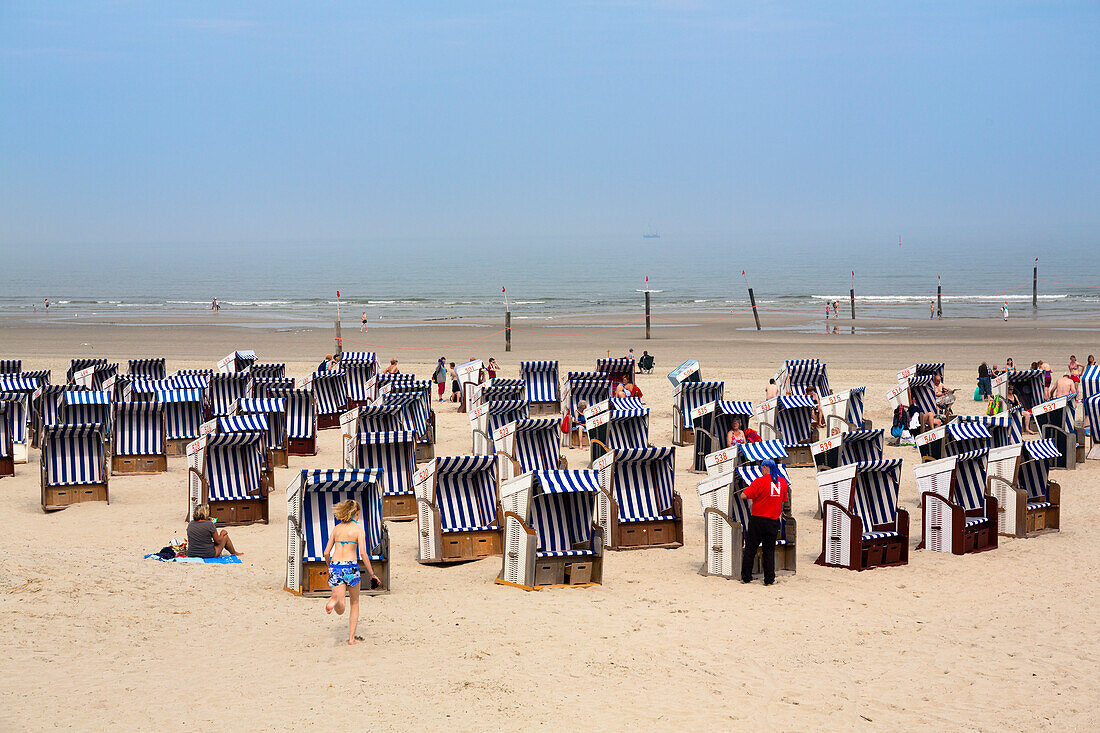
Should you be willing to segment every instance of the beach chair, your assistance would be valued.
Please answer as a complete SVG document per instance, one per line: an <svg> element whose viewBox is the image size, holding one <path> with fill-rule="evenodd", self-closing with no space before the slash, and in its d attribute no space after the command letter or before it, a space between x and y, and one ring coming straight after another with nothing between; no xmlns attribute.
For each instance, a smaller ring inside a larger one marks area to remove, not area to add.
<svg viewBox="0 0 1100 733"><path fill-rule="evenodd" d="M956 419L946 424L920 434L916 439L919 454L924 462L939 460L952 456L992 447L993 443L992 434L984 422Z"/></svg>
<svg viewBox="0 0 1100 733"><path fill-rule="evenodd" d="M705 466L707 475L711 477L717 476L732 472L741 466L759 463L766 459L770 459L778 463L785 463L787 454L781 441L774 440L739 444L718 450L705 456ZM791 492L789 491L787 505L789 505Z"/></svg>
<svg viewBox="0 0 1100 733"><path fill-rule="evenodd" d="M13 440L12 417L10 413L14 413L14 401L6 400L0 393L0 477L15 476L14 444Z"/></svg>
<svg viewBox="0 0 1100 733"><path fill-rule="evenodd" d="M998 543L998 501L992 496L986 494L986 471L989 449L984 448L917 465L914 469L922 506L922 538L917 547L958 555L995 549Z"/></svg>
<svg viewBox="0 0 1100 733"><path fill-rule="evenodd" d="M408 387L417 381L414 374L378 374L374 379L374 402L371 404L380 404L384 395L397 392L407 391Z"/></svg>
<svg viewBox="0 0 1100 733"><path fill-rule="evenodd" d="M811 467L815 465L810 447L813 443L818 442L818 428L814 426L813 415L815 404L811 397L802 394L782 395L760 403L756 407L758 422L758 432L763 440L780 439L783 443L788 455L786 462L789 467Z"/></svg>
<svg viewBox="0 0 1100 733"><path fill-rule="evenodd" d="M673 423L672 436L672 444L680 446L694 443L694 432L693 411L697 408L710 403L723 400L724 390L724 382L685 381L675 387L673 395L672 416Z"/></svg>
<svg viewBox="0 0 1100 733"><path fill-rule="evenodd" d="M417 436L417 462L425 461L434 457L435 427L435 413L431 406L430 382L420 381L407 386L412 391L392 392L382 396L382 406L394 405L398 406L403 425L402 429L414 431Z"/></svg>
<svg viewBox="0 0 1100 733"><path fill-rule="evenodd" d="M30 399L26 392L4 391L0 388L0 403L4 404L4 427L12 443L11 450L12 464L24 464L28 462Z"/></svg>
<svg viewBox="0 0 1100 733"><path fill-rule="evenodd" d="M40 384L35 390L31 398L32 420L32 447L40 447L42 433L45 427L60 424L59 418L61 397L66 391L83 391L82 387L70 384L59 385L45 384Z"/></svg>
<svg viewBox="0 0 1100 733"><path fill-rule="evenodd" d="M587 410L585 426L589 440L590 462L594 461L609 451L643 449L651 446L648 439L649 419L649 409L637 398L613 398L592 406Z"/></svg>
<svg viewBox="0 0 1100 733"><path fill-rule="evenodd" d="M1028 369L1003 372L992 379L992 394L1007 400L1007 386L1012 386L1024 410L1030 410L1042 403L1045 398L1045 373L1038 369Z"/></svg>
<svg viewBox="0 0 1100 733"><path fill-rule="evenodd" d="M1081 379L1081 390L1083 410L1083 420L1087 420L1087 430L1089 437L1089 449L1085 457L1090 460L1100 460L1100 439L1096 436L1100 430L1100 366L1087 366Z"/></svg>
<svg viewBox="0 0 1100 733"><path fill-rule="evenodd" d="M374 352L342 352L340 362L340 371L344 373L347 392L347 402L349 409L354 407L365 406L372 404L376 396L375 390L376 356Z"/></svg>
<svg viewBox="0 0 1100 733"><path fill-rule="evenodd" d="M120 401L148 402L156 400L156 392L171 389L172 383L168 378L160 379L139 376L119 375L116 380L124 380L128 381L120 392L118 388L118 381L116 381L115 400Z"/></svg>
<svg viewBox="0 0 1100 733"><path fill-rule="evenodd" d="M70 384L74 383L74 378L76 374L96 365L107 365L107 358L75 358L70 360L70 365L66 373L66 383Z"/></svg>
<svg viewBox="0 0 1100 733"><path fill-rule="evenodd" d="M426 564L443 564L477 559L502 553L502 516L498 497L499 485L496 455L477 456L435 457L414 474L414 487L418 508L417 514L419 538L417 561Z"/></svg>
<svg viewBox="0 0 1100 733"><path fill-rule="evenodd" d="M1047 532L1060 531L1060 485L1048 480L1050 460L1058 457L1059 451L1052 440L1044 439L990 449L986 481L986 493L998 500L997 531L1000 535L1024 538Z"/></svg>
<svg viewBox="0 0 1100 733"><path fill-rule="evenodd" d="M270 464L266 459L265 430L237 432L216 432L206 434L188 445L188 508L185 520L190 520L196 506L205 503L209 505L212 518L216 518L221 525L267 524L269 519L268 498L271 484L268 474ZM226 420L264 420L259 416L247 416L243 418L218 418L217 423Z"/></svg>
<svg viewBox="0 0 1100 733"><path fill-rule="evenodd" d="M1022 440L1023 435L1021 413L1020 408L1013 408L1008 411L991 416L957 416L954 421L975 423L983 425L990 434L991 438L991 447L996 448L1019 444Z"/></svg>
<svg viewBox="0 0 1100 733"><path fill-rule="evenodd" d="M620 357L618 358L600 358L596 360L596 367L595 371L601 374L607 379L614 384L620 383L624 376L628 376L633 384L635 380L635 363L633 357Z"/></svg>
<svg viewBox="0 0 1100 733"><path fill-rule="evenodd" d="M749 421L753 414L752 402L745 401L715 401L698 406L691 411L693 427L694 461L691 470L699 472L706 470L706 456L723 448L734 418L740 418L742 429L749 429Z"/></svg>
<svg viewBox="0 0 1100 733"><path fill-rule="evenodd" d="M249 398L238 400L231 411L232 416L251 415L261 415L266 418L267 426L267 447L270 452L273 467L288 467L288 446L286 408L286 400L279 398Z"/></svg>
<svg viewBox="0 0 1100 733"><path fill-rule="evenodd" d="M166 360L162 357L158 358L150 358L132 359L128 360L127 372L130 376L141 377L158 380L165 379L167 375L166 368Z"/></svg>
<svg viewBox="0 0 1100 733"><path fill-rule="evenodd" d="M338 428L340 415L347 410L347 401L346 378L342 372L315 372L301 382L300 388L309 389L313 394L317 416L317 429L324 429Z"/></svg>
<svg viewBox="0 0 1100 733"><path fill-rule="evenodd" d="M464 413L470 411L473 397L473 390L487 378L481 359L475 359L458 365L455 370L459 383L459 394L458 413Z"/></svg>
<svg viewBox="0 0 1100 733"><path fill-rule="evenodd" d="M91 424L100 425L107 443L109 457L113 431L113 409L114 403L111 393L102 391L92 391L84 389L74 389L61 392L58 397L57 411L54 424L70 425Z"/></svg>
<svg viewBox="0 0 1100 733"><path fill-rule="evenodd" d="M509 479L527 472L543 470L555 471L568 469L567 462L560 450L560 422L555 418L528 418L515 420L497 428L493 438L496 452L501 461L502 480Z"/></svg>
<svg viewBox="0 0 1100 733"><path fill-rule="evenodd" d="M205 416L207 420L216 417L222 417L230 415L235 404L238 400L252 397L253 391L251 376L248 372L224 372L211 375L207 382L207 394L204 402Z"/></svg>
<svg viewBox="0 0 1100 733"><path fill-rule="evenodd" d="M73 504L94 501L109 502L109 475L105 435L103 427L97 424L78 425L48 425L43 428L41 439L41 504L44 511L51 511L63 509Z"/></svg>
<svg viewBox="0 0 1100 733"><path fill-rule="evenodd" d="M204 409L203 411L204 393L201 389L161 389L155 393L156 401L164 407L164 415L166 427L166 453L170 456L186 456L187 446L201 435L199 429L203 421Z"/></svg>
<svg viewBox="0 0 1100 733"><path fill-rule="evenodd" d="M587 445L587 436L584 425L578 423L574 418L580 414L579 402L585 401L589 406L611 399L613 385L603 375L589 372L580 373L568 372L563 399L564 417L569 416L569 433L562 436L563 446L582 448Z"/></svg>
<svg viewBox="0 0 1100 733"><path fill-rule="evenodd" d="M267 397L284 401L287 437L287 455L304 456L312 456L317 454L316 438L317 434L317 414L312 392L304 389L282 388L269 388Z"/></svg>
<svg viewBox="0 0 1100 733"><path fill-rule="evenodd" d="M365 563L359 562L363 580L360 593L370 595L388 593L391 587L389 534L384 522L380 470L338 469L304 469L297 473L287 488L287 565L284 589L294 594L310 597L329 596L331 589L328 584L328 564L323 555L335 523L334 507L342 501L355 500L361 508L360 519L369 547L366 552L381 585L376 589L371 589Z"/></svg>
<svg viewBox="0 0 1100 733"><path fill-rule="evenodd" d="M897 506L901 458L871 462L861 462L819 472L817 476L819 502L823 509L822 524L822 551L815 563L821 565L845 568L858 571L875 567L908 564L909 513Z"/></svg>
<svg viewBox="0 0 1100 733"><path fill-rule="evenodd" d="M816 471L834 469L846 465L859 462L870 463L882 460L885 442L885 430L859 430L845 432L815 443L811 447Z"/></svg>
<svg viewBox="0 0 1100 733"><path fill-rule="evenodd" d="M700 363L696 360L688 360L683 363L671 371L667 376L674 389L685 382L698 382L702 381Z"/></svg>
<svg viewBox="0 0 1100 733"><path fill-rule="evenodd" d="M279 389L295 389L295 382L293 378L289 377L254 377L253 382L253 394L256 399L272 398L271 390Z"/></svg>
<svg viewBox="0 0 1100 733"><path fill-rule="evenodd" d="M864 399L865 387L858 387L819 397L823 416L826 425L825 430L826 435L833 436L849 431L872 430L871 421L864 416Z"/></svg>
<svg viewBox="0 0 1100 733"><path fill-rule="evenodd" d="M781 395L795 395L804 394L808 388L813 387L821 400L831 393L827 376L827 365L816 358L810 359L797 359L787 360L781 368L772 377L775 381Z"/></svg>
<svg viewBox="0 0 1100 733"><path fill-rule="evenodd" d="M413 475L416 468L415 452L416 446L416 435L410 431L393 431L389 432L360 432L345 440L344 462L346 468L367 469L379 469L383 471L380 480L383 496L383 517L388 520L401 521L410 521L416 518L417 510L415 494L413 490Z"/></svg>
<svg viewBox="0 0 1100 733"><path fill-rule="evenodd" d="M515 378L507 378L495 377L482 384L480 402L509 401L528 401L526 391L526 384L523 379Z"/></svg>
<svg viewBox="0 0 1100 733"><path fill-rule="evenodd" d="M14 375L22 372L22 363L20 359L0 359L0 375Z"/></svg>
<svg viewBox="0 0 1100 733"><path fill-rule="evenodd" d="M242 372L247 369L257 361L257 356L253 350L237 350L227 355L217 362L217 371L224 374Z"/></svg>
<svg viewBox="0 0 1100 733"><path fill-rule="evenodd" d="M922 412L938 413L939 409L937 405L932 384L932 377L939 376L942 380L944 373L945 363L918 363L900 371L896 374L897 384L905 390L905 398L901 404L918 406Z"/></svg>
<svg viewBox="0 0 1100 733"><path fill-rule="evenodd" d="M285 363L252 363L247 369L254 380L260 378L268 379L277 378L286 378L286 367Z"/></svg>
<svg viewBox="0 0 1100 733"><path fill-rule="evenodd" d="M166 472L168 468L167 435L164 403L153 402L118 402L114 407L113 446L111 452L111 474L132 475L152 475Z"/></svg>
<svg viewBox="0 0 1100 733"><path fill-rule="evenodd" d="M547 361L520 361L520 377L525 384L526 396L530 405L530 412L531 416L554 415L561 415L561 393L559 375L559 364L557 360Z"/></svg>
<svg viewBox="0 0 1100 733"><path fill-rule="evenodd" d="M704 515L704 559L700 571L701 575L715 575L729 579L739 578L744 554L744 541L751 513L751 502L743 497L742 492L753 481L762 475L763 469L758 465L740 465L732 470L706 479L697 488ZM794 574L796 570L796 520L786 510L780 518L780 529L775 548L775 574ZM754 562L754 574L763 573L761 554L759 550ZM780 474L790 483L784 466L779 465Z"/></svg>
<svg viewBox="0 0 1100 733"><path fill-rule="evenodd" d="M119 363L96 363L74 373L70 383L91 391L102 391L106 389L105 384L108 380L117 376Z"/></svg>
<svg viewBox="0 0 1100 733"><path fill-rule="evenodd" d="M502 568L495 582L528 590L557 587L598 585L602 583L603 537L601 528L594 522L596 498L600 489L598 473L591 470L538 470L524 473L501 486L501 496L505 522Z"/></svg>
<svg viewBox="0 0 1100 733"><path fill-rule="evenodd" d="M597 498L597 522L603 530L605 547L616 550L656 547L675 548L683 545L683 525L682 500L674 485L674 447L649 448L607 452L592 464L592 468L599 471L601 490Z"/></svg>
<svg viewBox="0 0 1100 733"><path fill-rule="evenodd" d="M528 402L519 400L501 401L484 402L478 406L469 414L472 436L472 454L477 455L494 455L497 451L494 441L495 432L501 427L506 424L529 417Z"/></svg>
<svg viewBox="0 0 1100 733"><path fill-rule="evenodd" d="M1042 438L1053 440L1061 455L1051 460L1050 468L1074 470L1078 462L1084 460L1084 443L1082 431L1078 430L1076 424L1076 395L1067 395L1050 400L1037 405L1031 411L1036 426Z"/></svg>

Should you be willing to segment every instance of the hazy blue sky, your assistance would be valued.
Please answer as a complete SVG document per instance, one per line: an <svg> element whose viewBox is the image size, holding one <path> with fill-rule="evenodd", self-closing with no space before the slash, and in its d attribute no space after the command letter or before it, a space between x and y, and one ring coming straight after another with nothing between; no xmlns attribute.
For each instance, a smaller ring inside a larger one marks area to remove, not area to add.
<svg viewBox="0 0 1100 733"><path fill-rule="evenodd" d="M670 240L875 244L905 237L939 243L1063 242L1076 247L1095 245L1100 222L1100 2L789 3L669 2L334 2L287 3L3 2L0 11L0 245L363 240L635 236L652 223Z"/></svg>

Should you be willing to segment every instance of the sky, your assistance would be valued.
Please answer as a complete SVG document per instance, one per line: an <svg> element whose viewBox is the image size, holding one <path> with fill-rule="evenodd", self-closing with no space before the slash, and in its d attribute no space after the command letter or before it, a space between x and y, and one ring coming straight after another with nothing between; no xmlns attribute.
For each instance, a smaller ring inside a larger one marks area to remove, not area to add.
<svg viewBox="0 0 1100 733"><path fill-rule="evenodd" d="M777 242L850 250L908 240L969 247L1036 242L1083 251L1098 245L1100 214L1100 2L740 3L696 1L484 2L0 2L0 249L29 251L272 242L300 244L503 240L535 248L554 236L587 242L635 237L652 226L675 241L740 247Z"/></svg>

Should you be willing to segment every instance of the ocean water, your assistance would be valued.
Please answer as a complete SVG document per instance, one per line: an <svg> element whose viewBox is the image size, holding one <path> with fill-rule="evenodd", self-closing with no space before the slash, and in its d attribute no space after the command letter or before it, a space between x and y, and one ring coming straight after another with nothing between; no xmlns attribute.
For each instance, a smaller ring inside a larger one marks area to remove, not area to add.
<svg viewBox="0 0 1100 733"><path fill-rule="evenodd" d="M880 318L928 318L928 305L942 284L944 318L999 319L1001 305L1007 301L1012 318L1096 316L1100 311L1100 262L1088 252L1059 252L1058 264L1040 262L1039 308L1031 309L1033 257L1047 254L1027 246L951 247L886 245L829 251L772 244L728 246L714 241L681 240L666 234L660 239L574 240L382 242L358 244L251 244L51 248L29 248L6 252L0 278L0 319L40 318L43 298L51 299L51 319L156 317L207 311L214 296L222 303L222 316L260 317L284 324L331 322L339 289L344 319L354 321L364 309L372 322L493 319L503 314L505 286L514 321L552 321L563 316L640 316L644 301L643 289L651 289L653 313L698 314L702 318L748 309L747 283L753 286L760 311L821 319L826 303L839 299L842 317L848 315L848 290L855 282L857 315Z"/></svg>

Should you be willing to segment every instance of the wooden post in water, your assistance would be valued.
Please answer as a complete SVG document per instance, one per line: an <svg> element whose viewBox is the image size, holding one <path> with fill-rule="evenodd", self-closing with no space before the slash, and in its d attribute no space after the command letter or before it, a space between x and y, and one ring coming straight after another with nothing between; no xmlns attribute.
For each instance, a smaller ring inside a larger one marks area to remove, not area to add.
<svg viewBox="0 0 1100 733"><path fill-rule="evenodd" d="M505 352L511 352L511 321L510 310L507 310L505 316Z"/></svg>
<svg viewBox="0 0 1100 733"><path fill-rule="evenodd" d="M854 321L856 316L855 313L855 307L854 286L850 290L850 296L851 318Z"/></svg>
<svg viewBox="0 0 1100 733"><path fill-rule="evenodd" d="M645 321L646 325L645 330L645 339L650 341L651 335L651 294L649 290L645 290Z"/></svg>
<svg viewBox="0 0 1100 733"><path fill-rule="evenodd" d="M1035 263L1033 270L1033 308L1037 308L1037 268L1038 258L1036 258Z"/></svg>
<svg viewBox="0 0 1100 733"><path fill-rule="evenodd" d="M336 346L335 353L338 359L342 353L342 339L341 322L338 318L335 322L335 336Z"/></svg>
<svg viewBox="0 0 1100 733"><path fill-rule="evenodd" d="M748 292L751 306L757 330L761 331L761 324L755 300L753 288L749 287Z"/></svg>
<svg viewBox="0 0 1100 733"><path fill-rule="evenodd" d="M942 283L938 275L937 296L937 319L942 315Z"/></svg>

